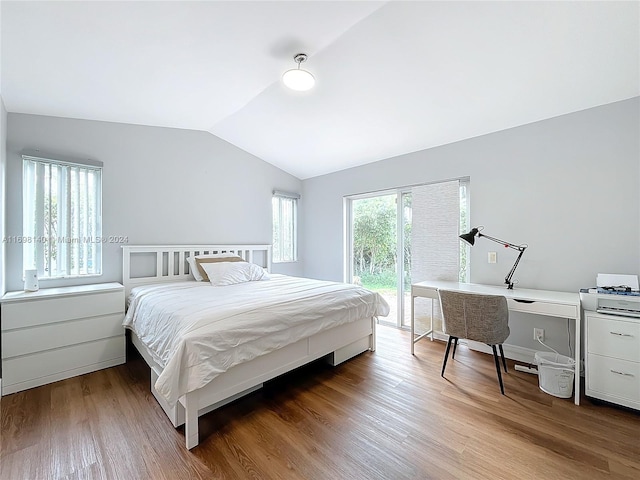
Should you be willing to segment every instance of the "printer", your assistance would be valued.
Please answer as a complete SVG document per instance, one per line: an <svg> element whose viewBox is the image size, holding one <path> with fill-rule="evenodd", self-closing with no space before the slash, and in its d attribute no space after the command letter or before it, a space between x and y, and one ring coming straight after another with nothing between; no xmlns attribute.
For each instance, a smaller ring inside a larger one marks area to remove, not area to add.
<svg viewBox="0 0 640 480"><path fill-rule="evenodd" d="M591 311L599 312L597 313L640 318L640 292L638 288L638 277L633 275L597 274L597 288L581 289L580 296L583 309Z"/></svg>

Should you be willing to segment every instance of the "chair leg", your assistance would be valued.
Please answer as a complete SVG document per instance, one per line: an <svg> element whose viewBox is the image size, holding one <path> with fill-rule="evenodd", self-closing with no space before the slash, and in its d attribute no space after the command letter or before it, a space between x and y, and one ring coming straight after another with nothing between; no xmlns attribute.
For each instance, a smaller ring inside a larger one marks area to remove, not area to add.
<svg viewBox="0 0 640 480"><path fill-rule="evenodd" d="M504 395L504 388L502 379L500 363L498 358L498 354L495 345L491 345L493 352L496 368L499 382L502 395Z"/></svg>
<svg viewBox="0 0 640 480"><path fill-rule="evenodd" d="M452 355L452 359L455 359L456 347L457 349L458 342L458 338L456 337L455 336L453 350Z"/></svg>
<svg viewBox="0 0 640 480"><path fill-rule="evenodd" d="M499 348L500 354L502 359L502 363L504 368L505 373L507 373L508 372L507 367L506 360L504 355L502 343L501 345L500 343Z"/></svg>
<svg viewBox="0 0 640 480"><path fill-rule="evenodd" d="M450 336L449 338L444 356L442 370L441 375L444 379L444 374L448 357L452 341L455 340L453 339L455 338Z"/></svg>

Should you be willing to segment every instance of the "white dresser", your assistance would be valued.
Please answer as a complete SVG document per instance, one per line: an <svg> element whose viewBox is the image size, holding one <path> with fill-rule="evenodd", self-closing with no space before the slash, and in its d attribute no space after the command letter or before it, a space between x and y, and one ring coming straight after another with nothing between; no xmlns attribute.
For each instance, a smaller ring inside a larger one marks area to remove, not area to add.
<svg viewBox="0 0 640 480"><path fill-rule="evenodd" d="M586 311L586 352L585 359L586 395L628 407L640 410L640 318L597 313L590 311Z"/></svg>
<svg viewBox="0 0 640 480"><path fill-rule="evenodd" d="M9 292L1 298L2 372L2 395L8 394L120 364L125 363L125 338L122 324L125 306L124 287L117 282L90 285L44 289L34 292Z"/></svg>

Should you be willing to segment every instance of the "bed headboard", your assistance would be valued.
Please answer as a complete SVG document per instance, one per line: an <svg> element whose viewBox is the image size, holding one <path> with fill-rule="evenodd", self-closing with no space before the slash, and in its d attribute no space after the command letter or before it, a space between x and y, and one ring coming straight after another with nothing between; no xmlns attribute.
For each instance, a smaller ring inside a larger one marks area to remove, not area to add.
<svg viewBox="0 0 640 480"><path fill-rule="evenodd" d="M132 246L124 245L123 250L123 283L127 297L133 287L141 285L181 281L192 279L186 259L191 256L202 254L229 253L237 254L247 261L257 264L271 271L271 245L168 245Z"/></svg>

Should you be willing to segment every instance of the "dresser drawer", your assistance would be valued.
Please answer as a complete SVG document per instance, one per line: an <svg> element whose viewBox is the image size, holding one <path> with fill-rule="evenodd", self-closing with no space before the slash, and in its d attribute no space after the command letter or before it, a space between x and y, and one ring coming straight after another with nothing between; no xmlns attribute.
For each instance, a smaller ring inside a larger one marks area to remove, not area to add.
<svg viewBox="0 0 640 480"><path fill-rule="evenodd" d="M46 324L101 315L124 312L123 290L106 292L75 295L55 298L37 299L27 301L6 303L2 303L2 330L5 331L13 329Z"/></svg>
<svg viewBox="0 0 640 480"><path fill-rule="evenodd" d="M516 300L511 298L507 298L508 306L509 310L512 311L531 313L538 315L545 315L564 318L577 318L578 306L576 305L559 304L541 301L535 301L530 303Z"/></svg>
<svg viewBox="0 0 640 480"><path fill-rule="evenodd" d="M640 323L632 321L621 320L620 317L610 318L605 318L598 316L587 315L587 353L589 353L626 360L633 362L640 362Z"/></svg>
<svg viewBox="0 0 640 480"><path fill-rule="evenodd" d="M12 330L2 333L2 359L68 346L105 338L124 335L124 328L122 324L124 315L119 313L109 315L70 321L28 328Z"/></svg>
<svg viewBox="0 0 640 480"><path fill-rule="evenodd" d="M12 389L13 384L23 384L25 388L29 388L94 370L125 362L125 336L121 336L100 340L8 359L3 361L3 394L23 389L22 388Z"/></svg>
<svg viewBox="0 0 640 480"><path fill-rule="evenodd" d="M605 394L609 396L630 400L634 402L640 402L640 363L631 362L592 354L588 354L587 363L587 394L591 391Z"/></svg>

